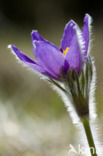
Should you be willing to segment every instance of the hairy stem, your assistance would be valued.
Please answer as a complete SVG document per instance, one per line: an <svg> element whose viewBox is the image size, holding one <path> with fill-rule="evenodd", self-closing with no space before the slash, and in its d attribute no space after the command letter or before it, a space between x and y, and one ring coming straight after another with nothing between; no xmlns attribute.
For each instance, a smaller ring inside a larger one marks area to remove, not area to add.
<svg viewBox="0 0 103 156"><path fill-rule="evenodd" d="M91 130L89 120L90 119L86 117L81 120L83 124L85 132L89 146L90 152L91 152L91 156L97 156L96 151L95 143L94 142Z"/></svg>

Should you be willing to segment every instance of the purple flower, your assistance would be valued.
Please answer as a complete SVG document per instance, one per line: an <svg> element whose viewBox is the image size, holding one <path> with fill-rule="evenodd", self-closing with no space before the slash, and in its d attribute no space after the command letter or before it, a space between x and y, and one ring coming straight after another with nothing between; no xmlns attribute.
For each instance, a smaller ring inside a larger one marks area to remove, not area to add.
<svg viewBox="0 0 103 156"><path fill-rule="evenodd" d="M53 78L57 80L61 80L60 75L61 75L60 72L61 70L64 75L65 76L68 70L71 69L72 71L75 70L79 73L80 73L82 69L85 62L86 58L88 54L90 43L90 30L91 18L87 13L84 18L84 25L82 30L80 30L79 26L72 20L67 23L65 27L63 36L61 42L60 48L57 47L52 43L41 37L37 30L32 31L32 35L31 33L32 39L33 50L36 60L34 60L30 58L13 45L10 45L9 48L11 48L12 52L16 55L19 60L28 66L41 73L49 77Z"/></svg>

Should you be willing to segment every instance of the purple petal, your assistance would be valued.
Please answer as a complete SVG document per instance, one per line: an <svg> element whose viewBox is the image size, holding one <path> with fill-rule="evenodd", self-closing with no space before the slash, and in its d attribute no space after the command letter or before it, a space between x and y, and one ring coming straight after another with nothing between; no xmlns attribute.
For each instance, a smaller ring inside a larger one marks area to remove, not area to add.
<svg viewBox="0 0 103 156"><path fill-rule="evenodd" d="M8 48L10 48L14 55L15 54L17 58L17 59L24 63L28 66L42 73L46 72L37 64L36 63L36 62L23 53L17 48L15 48L17 47L13 45L9 45Z"/></svg>
<svg viewBox="0 0 103 156"><path fill-rule="evenodd" d="M75 32L73 28L76 24L73 20L72 20L68 22L65 27L63 36L61 42L61 49L64 50L68 47L72 46L71 45L72 40L74 35L75 35Z"/></svg>
<svg viewBox="0 0 103 156"><path fill-rule="evenodd" d="M36 41L34 40L39 41L47 41L41 36L40 35L37 30L33 30L31 34L32 41Z"/></svg>
<svg viewBox="0 0 103 156"><path fill-rule="evenodd" d="M30 58L19 50L16 46L12 45L7 46L11 49L14 54L16 54L17 57L23 62L27 63L31 63L35 64L34 60Z"/></svg>
<svg viewBox="0 0 103 156"><path fill-rule="evenodd" d="M37 30L33 30L31 34L32 41L33 47L33 51L36 58L37 56L35 51L36 51L35 47L36 49L35 45L35 42L38 41L43 41L58 49L54 44L45 39L41 36L40 35Z"/></svg>
<svg viewBox="0 0 103 156"><path fill-rule="evenodd" d="M76 25L74 28L75 35L73 37L70 48L67 53L65 57L65 58L69 65L69 69L70 67L73 71L75 69L79 72L80 72L82 65L82 53L81 48L82 50L80 42L82 41L79 40L78 33L78 28Z"/></svg>
<svg viewBox="0 0 103 156"><path fill-rule="evenodd" d="M60 70L64 63L64 55L58 50L60 49L58 49L53 46L50 46L52 45L42 41L37 41L35 42L36 50L37 60L39 64L45 68L50 73L52 73L58 77L60 73Z"/></svg>
<svg viewBox="0 0 103 156"><path fill-rule="evenodd" d="M69 64L67 60L64 61L64 66L62 67L62 71L63 75L66 75L69 68Z"/></svg>
<svg viewBox="0 0 103 156"><path fill-rule="evenodd" d="M84 55L86 56L88 52L89 48L90 44L89 46L90 42L90 30L91 20L91 16L90 18L89 14L86 14L84 18L84 23L83 30L82 31L85 42L85 48Z"/></svg>
<svg viewBox="0 0 103 156"><path fill-rule="evenodd" d="M48 71L36 62L23 53L17 48L15 48L17 47L13 45L9 45L8 48L10 48L14 55L15 54L17 58L17 59L23 63L26 63L24 64L32 68L33 69L34 69L43 74L47 76L51 77L55 79L58 79L56 75Z"/></svg>

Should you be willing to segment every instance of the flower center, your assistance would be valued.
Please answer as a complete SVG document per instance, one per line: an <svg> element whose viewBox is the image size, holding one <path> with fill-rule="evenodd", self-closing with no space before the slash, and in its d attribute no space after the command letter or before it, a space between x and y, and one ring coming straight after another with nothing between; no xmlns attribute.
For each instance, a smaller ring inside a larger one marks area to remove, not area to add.
<svg viewBox="0 0 103 156"><path fill-rule="evenodd" d="M66 55L67 51L68 53L69 47L67 47L64 51L63 49L63 54Z"/></svg>

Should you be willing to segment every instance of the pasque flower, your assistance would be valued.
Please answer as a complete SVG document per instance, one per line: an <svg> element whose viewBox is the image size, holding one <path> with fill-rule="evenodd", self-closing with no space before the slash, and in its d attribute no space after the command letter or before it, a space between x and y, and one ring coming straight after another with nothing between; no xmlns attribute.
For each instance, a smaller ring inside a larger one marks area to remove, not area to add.
<svg viewBox="0 0 103 156"><path fill-rule="evenodd" d="M72 105L74 111L79 118L83 125L87 138L90 150L92 146L95 150L95 146L91 131L89 120L90 114L90 103L93 103L93 96L95 85L95 67L93 62L89 53L90 47L90 31L91 17L87 13L84 18L84 24L82 30L79 27L76 23L72 20L67 23L65 27L63 36L61 41L60 48L59 48L52 43L41 37L37 30L33 30L31 36L32 36L32 40L33 50L36 60L34 60L23 53L17 48L13 45L9 45L9 48L11 48L12 52L16 55L18 59L26 65L35 70L48 77L49 82L50 82L62 91L62 98L66 97L67 99ZM66 100L64 100L64 102L68 108L70 108L68 104L66 104ZM96 154L94 154L91 150L91 156L96 156Z"/></svg>
<svg viewBox="0 0 103 156"><path fill-rule="evenodd" d="M59 48L52 43L48 41L41 36L40 35L37 30L32 31L31 35L33 48L33 52L35 56L36 59L34 60L19 50L16 46L12 45L8 45L11 50L21 62L33 69L44 75L48 77L49 82L50 82L55 85L60 89L65 92L67 96L69 95L72 97L76 112L81 117L89 114L89 95L91 86L92 74L93 73L92 62L89 52L90 46L90 30L91 18L89 14L86 14L84 18L84 24L82 30L79 27L76 23L72 20L67 23L65 27L63 36L61 41L60 48ZM61 83L58 82L63 82ZM63 83L63 88L62 86Z"/></svg>
<svg viewBox="0 0 103 156"><path fill-rule="evenodd" d="M37 30L32 31L31 35L33 48L33 52L35 56L36 60L34 60L23 53L15 46L13 45L9 45L9 48L11 48L12 52L16 55L19 60L31 68L51 78L61 81L61 76L60 72L62 72L64 76L66 75L68 70L71 69L72 71L76 70L79 74L80 73L86 60L88 54L90 41L90 27L91 19L89 15L87 13L84 18L84 25L81 31L79 27L73 20L72 20L67 23L65 27L63 36L61 41L60 48L59 48L52 43L41 37Z"/></svg>

